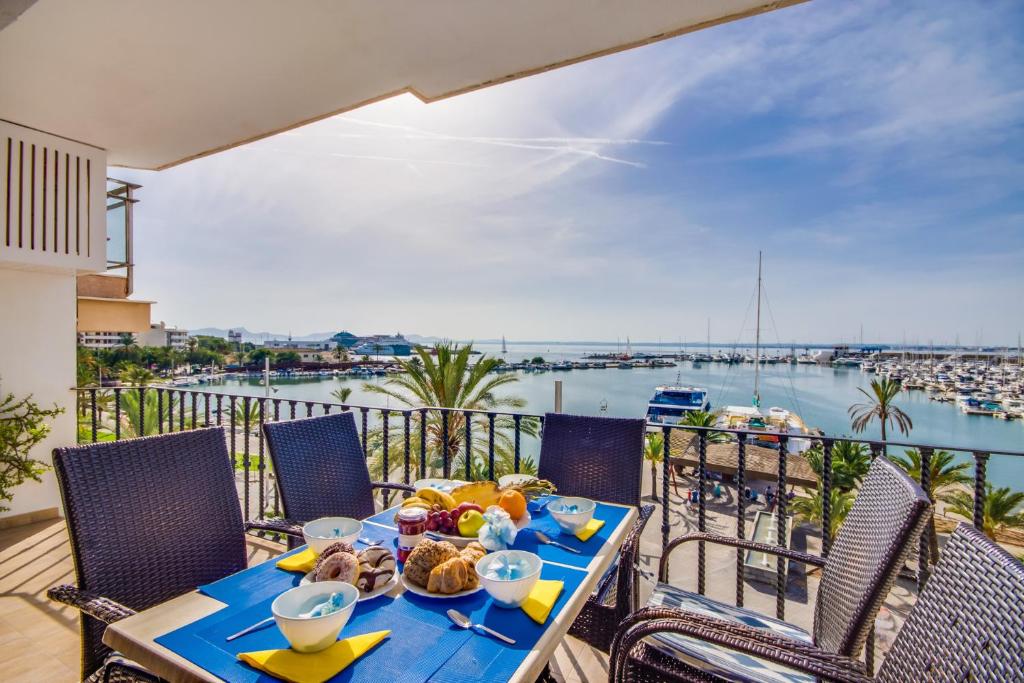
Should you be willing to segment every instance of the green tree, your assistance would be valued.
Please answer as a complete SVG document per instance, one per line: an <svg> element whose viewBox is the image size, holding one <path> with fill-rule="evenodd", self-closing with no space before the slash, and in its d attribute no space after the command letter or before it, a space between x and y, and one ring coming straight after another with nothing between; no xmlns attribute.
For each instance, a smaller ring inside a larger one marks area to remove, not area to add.
<svg viewBox="0 0 1024 683"><path fill-rule="evenodd" d="M830 508L830 535L834 538L850 510L855 498L855 490L867 474L871 464L870 452L863 444L850 441L835 441L832 448L832 461L831 486L829 494ZM816 443L803 454L818 478L818 483L814 488L802 487L803 495L794 499L791 504L794 514L803 521L820 525L823 520L823 505L825 497L823 487L824 455L822 443Z"/></svg>
<svg viewBox="0 0 1024 683"><path fill-rule="evenodd" d="M902 434L908 434L913 426L911 418L901 409L894 404L901 390L901 381L884 378L880 380L872 380L870 384L871 394L858 386L858 390L869 400L867 402L854 404L848 410L852 423L853 430L858 433L865 431L872 422L876 420L880 423L881 438L884 442L887 438L887 427L891 425L897 428Z"/></svg>
<svg viewBox="0 0 1024 683"><path fill-rule="evenodd" d="M0 502L0 512L10 510L3 502L11 502L14 488L28 480L39 481L48 466L44 462L33 459L30 452L50 433L50 421L64 411L56 405L51 409L43 408L34 402L31 395L18 399L13 393L0 394Z"/></svg>
<svg viewBox="0 0 1024 683"><path fill-rule="evenodd" d="M532 358L529 362L531 364L537 365L544 364L545 362L544 358L540 356L537 356Z"/></svg>
<svg viewBox="0 0 1024 683"><path fill-rule="evenodd" d="M248 364L253 365L258 365L263 366L265 358L269 358L272 365L275 363L276 354L273 350L263 347L252 349L246 356Z"/></svg>
<svg viewBox="0 0 1024 683"><path fill-rule="evenodd" d="M295 351L284 351L277 354L276 358L272 361L277 366L289 367L301 363L301 355Z"/></svg>
<svg viewBox="0 0 1024 683"><path fill-rule="evenodd" d="M954 454L943 450L933 451L929 467L929 485L926 492L933 501L942 499L943 493L952 488L970 484L973 480L969 472L971 465L967 462L956 462ZM921 453L916 449L908 449L901 455L893 455L889 458L905 471L915 481L921 482L922 464ZM933 513L927 521L931 564L937 562L939 557L938 537Z"/></svg>
<svg viewBox="0 0 1024 683"><path fill-rule="evenodd" d="M128 365L121 370L119 376L120 381L129 386L146 386L156 378L154 374L146 368L136 365Z"/></svg>
<svg viewBox="0 0 1024 683"><path fill-rule="evenodd" d="M502 361L482 355L475 364L469 364L473 345L460 346L445 342L435 346L436 357L428 350L416 349L416 357L420 362L397 360L403 374L389 375L379 384L364 383L364 391L384 396L406 407L437 406L456 410L448 413L447 441L444 437L443 417L439 411L427 411L426 446L429 467L436 472L441 468L446 456L453 472L465 472L465 414L458 410L492 411L525 407L525 399L513 396L496 397L495 389L519 381L516 376L490 373ZM486 479L488 467L489 420L485 414L473 414L471 428L475 435L469 457L471 478ZM495 417L495 477L514 471L513 417L500 415ZM382 431L375 430L367 445L375 455L377 473L381 473ZM389 432L393 441L388 448L393 453L400 453L404 447L404 436L398 428ZM522 418L521 423L522 435L537 436L538 424L533 418ZM530 458L522 458L521 472L536 473L536 465ZM411 436L416 453L419 449L420 429L413 429Z"/></svg>
<svg viewBox="0 0 1024 683"><path fill-rule="evenodd" d="M856 489L871 467L871 458L869 449L862 443L844 440L834 442L832 449L832 487L847 492ZM803 453L813 471L821 478L823 474L823 461L824 457L822 444L818 442Z"/></svg>
<svg viewBox="0 0 1024 683"><path fill-rule="evenodd" d="M795 497L788 505L791 512L803 521L819 525L823 523L823 508L824 494L823 489L820 485L814 489L804 489L805 495ZM834 539L851 508L855 498L855 493L851 491L845 491L833 486L830 490L830 536Z"/></svg>
<svg viewBox="0 0 1024 683"><path fill-rule="evenodd" d="M353 391L351 387L344 387L333 390L330 395L335 398L339 403L346 404Z"/></svg>
<svg viewBox="0 0 1024 683"><path fill-rule="evenodd" d="M136 343L134 335L130 333L121 333L119 336L119 346L126 349L129 349L137 345Z"/></svg>
<svg viewBox="0 0 1024 683"><path fill-rule="evenodd" d="M657 469L659 464L663 461L664 449L664 434L659 432L655 432L646 434L643 457L650 464L652 485L652 498L655 502L659 501L657 493Z"/></svg>
<svg viewBox="0 0 1024 683"><path fill-rule="evenodd" d="M140 422L140 390L125 390L121 392L121 438L133 438L158 434L161 420L166 423L169 415L170 405L166 396L163 401L162 413L159 408L159 402L156 390L146 390L142 401L143 413ZM112 423L108 430L113 431ZM109 418L113 418L112 414L108 413Z"/></svg>
<svg viewBox="0 0 1024 683"><path fill-rule="evenodd" d="M1024 492L1014 491L1007 487L994 488L991 483L987 483L983 503L983 522L982 529L985 534L994 540L996 532L1006 528L1024 527L1024 511L1020 510L1024 502ZM943 499L949 506L947 510L968 520L973 520L974 508L974 498L971 492L960 490L944 495Z"/></svg>

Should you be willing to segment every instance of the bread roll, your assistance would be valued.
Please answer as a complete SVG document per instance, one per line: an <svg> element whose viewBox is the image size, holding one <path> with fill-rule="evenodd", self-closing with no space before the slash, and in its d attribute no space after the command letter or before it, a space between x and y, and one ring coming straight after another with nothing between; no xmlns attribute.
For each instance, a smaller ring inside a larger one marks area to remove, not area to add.
<svg viewBox="0 0 1024 683"><path fill-rule="evenodd" d="M429 574L427 590L434 593L451 594L457 593L463 590L468 578L468 572L472 571L462 557L454 557L435 567Z"/></svg>

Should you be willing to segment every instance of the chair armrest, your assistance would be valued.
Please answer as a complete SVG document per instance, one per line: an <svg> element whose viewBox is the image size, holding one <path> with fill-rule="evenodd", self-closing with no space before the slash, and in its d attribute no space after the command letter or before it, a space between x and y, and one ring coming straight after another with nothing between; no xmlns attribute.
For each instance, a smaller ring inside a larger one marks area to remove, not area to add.
<svg viewBox="0 0 1024 683"><path fill-rule="evenodd" d="M371 486L374 488L381 488L414 493L416 489L413 486L406 484L387 482L379 482L371 481Z"/></svg>
<svg viewBox="0 0 1024 683"><path fill-rule="evenodd" d="M265 531L279 533L303 539L302 524L286 519L259 519L245 522L245 532L254 531Z"/></svg>
<svg viewBox="0 0 1024 683"><path fill-rule="evenodd" d="M613 641L609 666L609 681L624 680L629 653L640 640L657 632L671 632L694 638L777 663L818 677L823 680L845 683L870 683L873 679L866 675L862 663L855 659L822 650L814 645L795 640L767 631L693 612L670 608L643 608L623 621Z"/></svg>
<svg viewBox="0 0 1024 683"><path fill-rule="evenodd" d="M110 624L135 614L136 611L110 599L89 592L68 584L64 584L52 588L47 591L47 597L51 600L75 607L85 614L95 618L105 623Z"/></svg>
<svg viewBox="0 0 1024 683"><path fill-rule="evenodd" d="M667 583L669 558L671 552L678 546L691 541L702 541L756 551L783 557L822 568L826 562L825 558L818 556L774 545L726 536L699 532L694 532L679 537L670 541L662 555L659 567L659 580Z"/></svg>

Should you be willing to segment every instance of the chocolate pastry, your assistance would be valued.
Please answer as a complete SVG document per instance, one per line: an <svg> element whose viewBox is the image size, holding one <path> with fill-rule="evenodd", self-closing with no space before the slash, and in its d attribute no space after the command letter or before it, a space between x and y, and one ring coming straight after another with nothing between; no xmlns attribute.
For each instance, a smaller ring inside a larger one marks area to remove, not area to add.
<svg viewBox="0 0 1024 683"><path fill-rule="evenodd" d="M391 551L381 546L373 546L360 551L357 555L359 566L359 575L355 586L366 594L381 586L385 585L394 576L396 569L396 563L395 558Z"/></svg>

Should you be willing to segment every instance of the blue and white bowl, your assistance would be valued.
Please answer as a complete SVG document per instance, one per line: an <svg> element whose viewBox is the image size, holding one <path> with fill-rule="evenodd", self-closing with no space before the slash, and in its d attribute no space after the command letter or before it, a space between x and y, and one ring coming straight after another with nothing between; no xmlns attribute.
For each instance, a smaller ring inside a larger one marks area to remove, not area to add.
<svg viewBox="0 0 1024 683"><path fill-rule="evenodd" d="M477 562L476 569L481 584L497 605L506 608L516 608L522 605L539 579L542 565L540 558L534 553L518 550L504 550L487 554Z"/></svg>
<svg viewBox="0 0 1024 683"><path fill-rule="evenodd" d="M557 497L549 500L547 507L548 512L552 515L562 532L568 534L574 534L585 526L593 517L597 504L592 500L579 497Z"/></svg>
<svg viewBox="0 0 1024 683"><path fill-rule="evenodd" d="M323 581L298 586L285 591L272 602L271 609L275 622L293 649L302 653L318 652L332 645L351 616L359 596L359 590L347 582ZM305 616L317 606L329 600L333 593L342 594L340 610L321 616Z"/></svg>
<svg viewBox="0 0 1024 683"><path fill-rule="evenodd" d="M324 550L332 544L341 541L353 544L362 532L363 525L361 521L352 518L342 517L324 517L309 522L304 525L302 530L305 543L319 556Z"/></svg>

